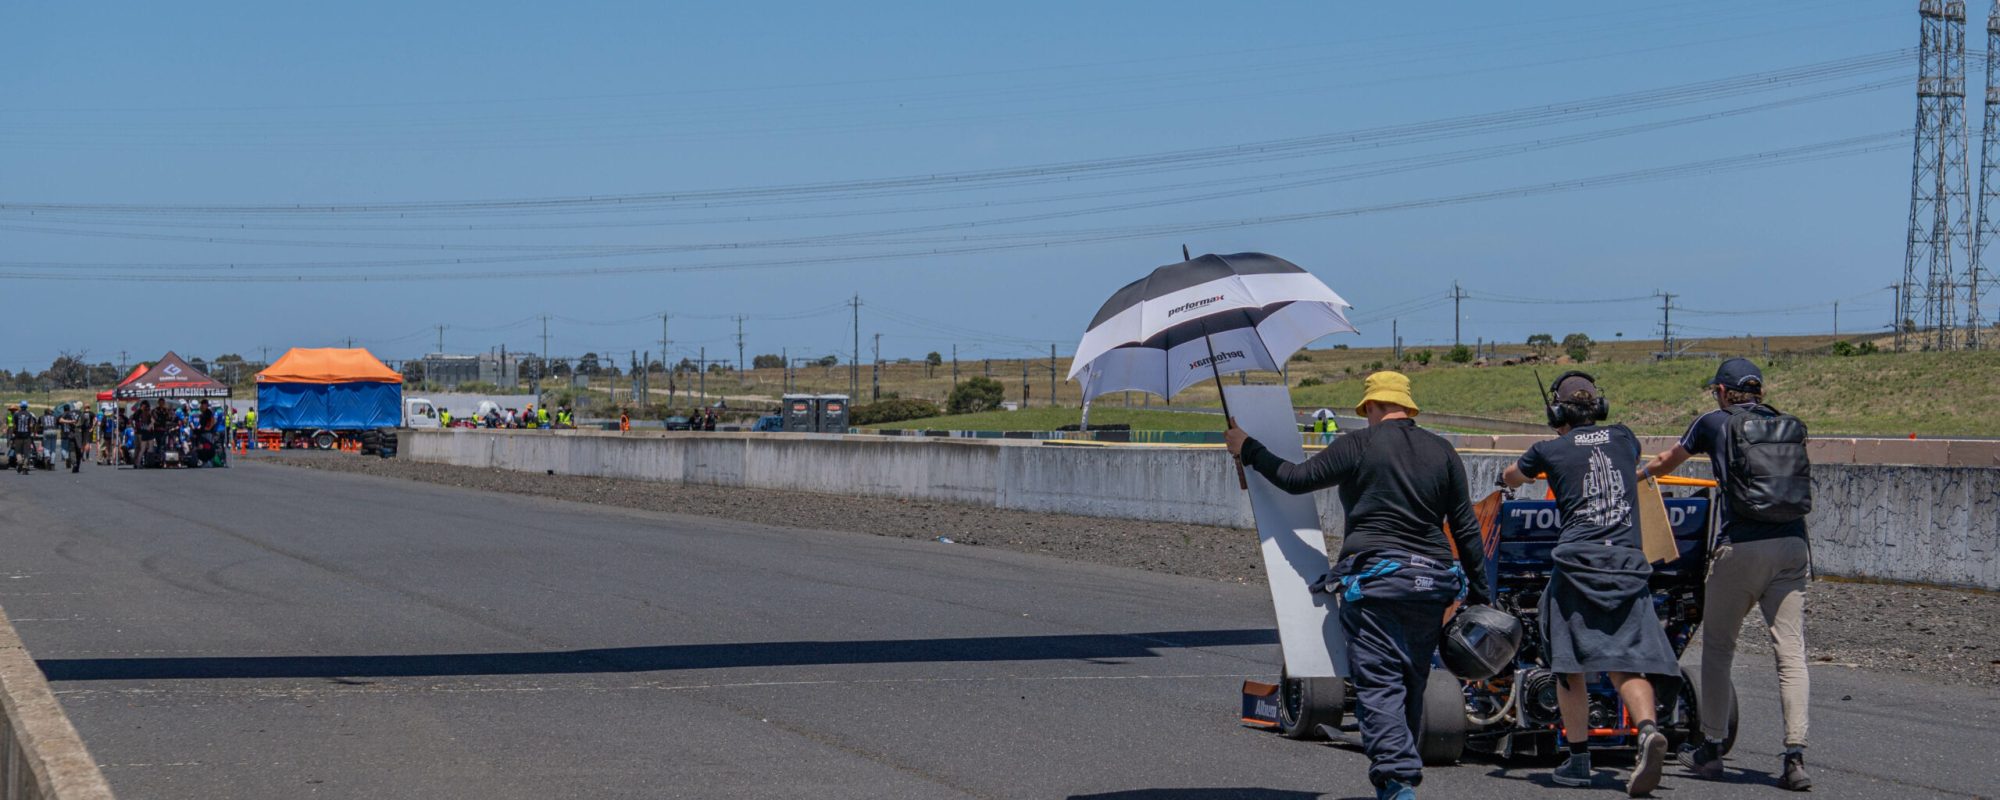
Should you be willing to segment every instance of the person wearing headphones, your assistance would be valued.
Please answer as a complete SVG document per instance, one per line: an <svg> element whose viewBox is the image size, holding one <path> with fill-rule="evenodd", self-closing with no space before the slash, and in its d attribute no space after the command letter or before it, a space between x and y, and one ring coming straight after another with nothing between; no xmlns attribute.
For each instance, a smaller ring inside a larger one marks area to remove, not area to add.
<svg viewBox="0 0 2000 800"><path fill-rule="evenodd" d="M1624 424L1603 425L1609 414L1609 402L1590 374L1572 370L1555 379L1545 416L1558 437L1536 443L1502 473L1501 484L1511 490L1545 475L1560 510L1561 526L1549 582L1539 602L1539 620L1548 666L1558 677L1558 701L1569 754L1550 777L1561 786L1586 786L1595 782L1589 750L1589 700L1586 687L1591 674L1609 674L1639 735L1637 758L1625 787L1631 797L1645 796L1658 786L1669 743L1655 720L1655 694L1647 675L1679 676L1677 657L1654 608L1650 586L1652 568L1644 552L1635 512L1635 473L1641 452L1639 440Z"/></svg>

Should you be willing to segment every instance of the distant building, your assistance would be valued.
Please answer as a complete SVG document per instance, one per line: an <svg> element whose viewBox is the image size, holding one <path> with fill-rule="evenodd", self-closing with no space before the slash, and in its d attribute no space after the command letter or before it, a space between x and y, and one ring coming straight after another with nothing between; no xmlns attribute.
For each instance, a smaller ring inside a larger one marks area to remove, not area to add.
<svg viewBox="0 0 2000 800"><path fill-rule="evenodd" d="M429 354L422 359L425 382L448 389L456 387L461 384L475 382L509 388L519 383L519 362L514 356L489 353L474 355Z"/></svg>

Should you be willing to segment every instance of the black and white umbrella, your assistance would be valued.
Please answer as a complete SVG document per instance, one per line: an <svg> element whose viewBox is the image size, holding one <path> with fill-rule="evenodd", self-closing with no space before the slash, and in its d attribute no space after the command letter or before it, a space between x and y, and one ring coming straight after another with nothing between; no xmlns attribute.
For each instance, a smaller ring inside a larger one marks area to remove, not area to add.
<svg viewBox="0 0 2000 800"><path fill-rule="evenodd" d="M1144 391L1167 398L1211 376L1255 370L1279 371L1293 353L1316 339L1332 334L1358 332L1344 314L1352 306L1312 274L1283 258L1255 252L1229 255L1210 254L1163 267L1115 292L1097 313L1079 344L1069 377L1082 383L1084 401L1115 391Z"/></svg>

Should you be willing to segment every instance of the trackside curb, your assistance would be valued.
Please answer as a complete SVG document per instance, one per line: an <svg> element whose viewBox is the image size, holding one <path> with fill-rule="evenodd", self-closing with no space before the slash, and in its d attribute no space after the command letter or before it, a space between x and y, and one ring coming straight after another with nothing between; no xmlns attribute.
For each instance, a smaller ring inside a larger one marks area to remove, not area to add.
<svg viewBox="0 0 2000 800"><path fill-rule="evenodd" d="M0 609L0 706L4 706L5 724L0 734L0 797L23 800L111 800L114 796L98 767L52 693L43 674L26 649L5 614Z"/></svg>

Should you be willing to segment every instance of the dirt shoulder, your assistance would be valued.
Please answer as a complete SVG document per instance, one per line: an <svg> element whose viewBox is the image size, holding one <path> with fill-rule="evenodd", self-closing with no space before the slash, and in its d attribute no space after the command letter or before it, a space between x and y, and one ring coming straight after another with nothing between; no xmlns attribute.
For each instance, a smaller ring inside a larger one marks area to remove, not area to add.
<svg viewBox="0 0 2000 800"><path fill-rule="evenodd" d="M753 489L670 485L657 482L515 472L362 457L339 453L252 453L242 457L270 463L422 481L458 487L779 526L855 531L913 539L948 539L960 546L985 546L1094 563L1243 584L1264 582L1256 536L1245 530L1198 525L1145 522L1003 510L958 504ZM1813 660L1905 674L1948 683L2000 687L2000 595L1920 587L1818 581L1808 597L1809 639ZM1768 660L1767 639L1754 615L1745 626L1741 656L1761 662Z"/></svg>

